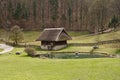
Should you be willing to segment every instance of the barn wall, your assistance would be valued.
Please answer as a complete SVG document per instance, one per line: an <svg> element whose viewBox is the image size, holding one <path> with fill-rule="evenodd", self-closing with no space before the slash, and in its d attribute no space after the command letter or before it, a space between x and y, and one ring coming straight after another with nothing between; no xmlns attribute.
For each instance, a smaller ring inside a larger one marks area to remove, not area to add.
<svg viewBox="0 0 120 80"><path fill-rule="evenodd" d="M54 45L66 45L67 43L67 41L59 41L54 43L56 44Z"/></svg>
<svg viewBox="0 0 120 80"><path fill-rule="evenodd" d="M57 50L67 47L67 45L60 45L53 47L53 50Z"/></svg>
<svg viewBox="0 0 120 80"><path fill-rule="evenodd" d="M53 47L52 50L57 50L67 47L67 45L57 45ZM41 49L48 50L48 47L47 46L41 45Z"/></svg>

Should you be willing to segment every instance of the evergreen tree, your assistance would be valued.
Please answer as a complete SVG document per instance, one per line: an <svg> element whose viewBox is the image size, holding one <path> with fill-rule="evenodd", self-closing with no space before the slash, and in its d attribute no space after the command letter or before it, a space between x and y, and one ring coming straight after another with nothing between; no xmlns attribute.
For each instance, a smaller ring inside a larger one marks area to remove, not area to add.
<svg viewBox="0 0 120 80"><path fill-rule="evenodd" d="M109 21L109 27L111 28L115 28L113 29L117 28L118 24L119 26L119 19L114 15L111 19L110 23Z"/></svg>
<svg viewBox="0 0 120 80"><path fill-rule="evenodd" d="M13 12L13 8L11 0L9 0L8 3L8 14L9 12L8 18L12 17Z"/></svg>
<svg viewBox="0 0 120 80"><path fill-rule="evenodd" d="M49 0L51 7L51 17L53 21L53 22L57 20L58 18L58 0Z"/></svg>
<svg viewBox="0 0 120 80"><path fill-rule="evenodd" d="M41 0L41 16L42 24L42 28L46 27L45 26L45 22L44 18L45 16L45 11L44 13L45 10L44 9L45 5L44 7L45 1L43 0Z"/></svg>
<svg viewBox="0 0 120 80"><path fill-rule="evenodd" d="M37 0L33 0L33 12L34 20L36 20L37 12L36 13L37 9Z"/></svg>
<svg viewBox="0 0 120 80"><path fill-rule="evenodd" d="M13 16L16 20L20 19L21 14L22 10L21 4L19 3L18 2L14 13Z"/></svg>
<svg viewBox="0 0 120 80"><path fill-rule="evenodd" d="M27 20L29 18L29 14L27 5L24 3L22 3L22 18Z"/></svg>

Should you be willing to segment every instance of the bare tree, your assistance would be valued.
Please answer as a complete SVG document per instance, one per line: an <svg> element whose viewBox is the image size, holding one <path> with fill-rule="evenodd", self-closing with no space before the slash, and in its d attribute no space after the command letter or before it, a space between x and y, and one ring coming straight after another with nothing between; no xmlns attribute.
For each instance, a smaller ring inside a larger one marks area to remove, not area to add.
<svg viewBox="0 0 120 80"><path fill-rule="evenodd" d="M20 29L20 27L16 25L17 26L13 26L11 29L10 38L14 43L16 45L18 45L18 42L22 41L24 39L22 29Z"/></svg>
<svg viewBox="0 0 120 80"><path fill-rule="evenodd" d="M100 30L102 33L105 29L109 29L108 24L113 16L113 15L117 16L119 21L120 21L120 8L119 3L120 5L120 0L0 0L0 13L1 11L0 18L0 26L5 28L6 22L9 21L11 22L11 25L18 25L22 26L23 29L28 30L35 30L42 29L46 27L63 27L69 30L87 30L91 32L96 32L94 31Z"/></svg>

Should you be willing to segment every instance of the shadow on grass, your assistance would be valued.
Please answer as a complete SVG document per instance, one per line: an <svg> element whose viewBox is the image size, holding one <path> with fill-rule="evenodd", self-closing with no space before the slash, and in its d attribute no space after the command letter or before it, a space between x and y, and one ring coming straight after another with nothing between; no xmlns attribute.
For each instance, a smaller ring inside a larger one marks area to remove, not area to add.
<svg viewBox="0 0 120 80"><path fill-rule="evenodd" d="M31 57L27 55L26 55L22 55L19 57Z"/></svg>

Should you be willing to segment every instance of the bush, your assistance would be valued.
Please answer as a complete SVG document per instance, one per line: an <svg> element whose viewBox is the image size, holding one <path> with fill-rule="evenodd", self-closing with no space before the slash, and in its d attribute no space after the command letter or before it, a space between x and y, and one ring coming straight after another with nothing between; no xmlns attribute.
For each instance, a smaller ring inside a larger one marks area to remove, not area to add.
<svg viewBox="0 0 120 80"><path fill-rule="evenodd" d="M117 54L120 54L120 49L118 49L114 52Z"/></svg>
<svg viewBox="0 0 120 80"><path fill-rule="evenodd" d="M34 49L30 48L26 48L24 51L26 52L28 56L35 57L36 53Z"/></svg>

